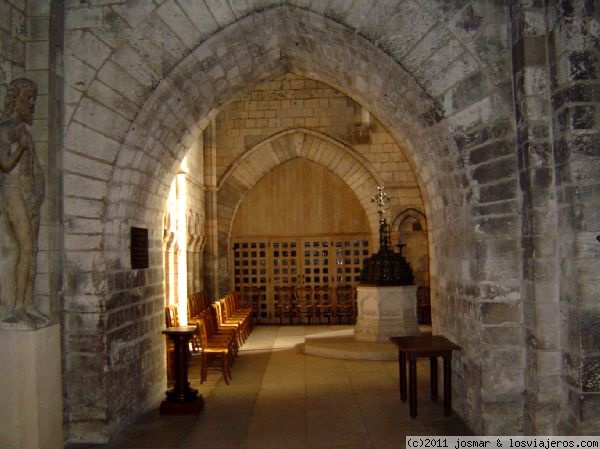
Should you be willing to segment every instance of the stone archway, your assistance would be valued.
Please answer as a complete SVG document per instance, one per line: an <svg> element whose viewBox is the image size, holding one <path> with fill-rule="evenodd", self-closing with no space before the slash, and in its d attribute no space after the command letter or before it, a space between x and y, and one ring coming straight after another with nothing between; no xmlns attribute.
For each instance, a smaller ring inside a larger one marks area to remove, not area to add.
<svg viewBox="0 0 600 449"><path fill-rule="evenodd" d="M280 164L295 158L305 158L324 167L345 181L356 196L368 218L371 236L371 241L376 241L378 233L378 217L376 208L371 201L372 194L382 182L380 177L367 160L351 148L322 133L307 129L288 129L266 139L248 150L234 162L221 178L218 187L217 204L219 253L220 291L229 291L231 287L228 277L222 274L230 272L229 266L228 251L232 225L236 210L247 192L267 173Z"/></svg>
<svg viewBox="0 0 600 449"><path fill-rule="evenodd" d="M408 261L412 268L415 282L418 288L417 293L417 298L418 306L426 307L430 306L429 254L430 250L428 243L428 233L426 216L419 210L412 208L407 208L398 213L392 221L391 226L392 242L396 243L403 246L400 250L402 254ZM430 317L419 316L420 322L427 323L431 323Z"/></svg>
<svg viewBox="0 0 600 449"><path fill-rule="evenodd" d="M293 158L302 157L317 163L328 169L346 181L348 185L356 195L368 216L372 236L378 235L377 209L370 200L377 186L382 184L381 179L367 160L345 145L319 132L307 129L289 129L270 137L247 151L231 165L229 170L222 176L219 183L218 204L218 215L220 219L220 231L228 235L235 210L247 191L269 171L278 165Z"/></svg>
<svg viewBox="0 0 600 449"><path fill-rule="evenodd" d="M66 251L68 284L65 301L72 305L85 296L90 308L73 312L66 328L66 340L76 339L81 333L100 333L100 341L82 357L73 347L67 347L67 382L75 375L77 365L93 360L91 374L103 388L87 392L74 382L66 403L69 410L86 410L80 421L70 421L72 435L88 434L90 424L98 425L98 440L122 426L162 392L161 365L157 360L162 339L160 333L162 290L158 257L148 271L132 271L128 265L128 228L135 224L151 228L151 255L161 251L156 229L161 229L162 209L170 182L185 152L195 145L210 115L248 86L291 70L336 87L370 110L406 148L423 193L433 245L432 260L432 286L441 309L466 311L459 318L450 312L438 321L438 329L463 345L460 362L463 367L457 380L457 406L474 430L488 429L494 412L482 412L484 401L502 399L506 407L522 412L522 399L512 385L491 386L482 384L481 377L495 367L493 342L486 349L486 361L481 356L477 326L464 326L463 318L479 324L480 301L501 300L520 308L518 284L509 270L508 287L502 286L500 298L484 297L475 286L482 281L490 289L507 280L493 271L495 262L504 254L487 237L500 230L514 240L518 235L517 210L498 214L477 205L493 199L517 202L515 189L504 189L500 178L487 185L483 180L487 167L467 168L498 157L485 149L466 150L465 140L486 143L486 122L496 129L495 141L512 140L508 106L486 65L466 51L462 61L470 68L451 82L457 85L467 80L468 74L478 70L487 89L480 97L467 99L445 112L435 97L442 87L420 72L407 73L399 63L394 47L379 48L354 30L353 21L339 23L314 12L284 4L254 12L188 43L189 49L168 47L163 66L170 68L160 73L161 61L149 61L139 34L160 17L152 7L130 21L136 30L107 50L101 45L95 60L83 65L72 59L67 65L68 76L99 80L121 95L115 96L93 81L85 82L84 95L74 95L65 135L65 164L94 179L93 188L83 193L75 183L65 187L67 228L66 239L78 236L85 225L98 241L92 249ZM144 356L155 365L143 388L133 388L131 393L115 392L114 385L138 374ZM143 318L147 332L135 333L133 325L119 323L116 317L128 313L131 304L154 310ZM452 67L453 59L439 61L439 73ZM507 155L502 162L510 168L512 159ZM510 257L516 257L518 249L510 247ZM78 49L74 44L72 57L78 58ZM81 31L81 38L94 39ZM118 362L127 360L126 370ZM154 40L168 39L157 34ZM522 368L513 369L516 377Z"/></svg>

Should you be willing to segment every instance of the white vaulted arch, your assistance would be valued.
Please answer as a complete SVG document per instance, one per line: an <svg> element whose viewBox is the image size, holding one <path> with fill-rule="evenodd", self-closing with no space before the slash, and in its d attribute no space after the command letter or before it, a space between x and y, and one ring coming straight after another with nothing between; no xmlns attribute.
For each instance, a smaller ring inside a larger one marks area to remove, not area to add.
<svg viewBox="0 0 600 449"><path fill-rule="evenodd" d="M378 236L378 215L371 198L378 185L382 185L381 178L368 161L354 150L340 142L322 133L312 130L295 128L283 131L272 136L257 144L238 158L222 176L219 183L218 204L220 231L225 239L229 235L235 211L245 195L263 176L278 165L295 158L302 157L317 163L331 171L345 181L357 197L368 217L372 236Z"/></svg>
<svg viewBox="0 0 600 449"><path fill-rule="evenodd" d="M489 275L463 262L476 259L476 240L490 232L476 207L482 190L456 144L466 131L460 123L499 120L508 113L501 93L494 86L481 98L471 99L461 120L446 116L436 97L442 94L422 72L408 72L388 47L378 46L356 31L355 24L335 21L314 12L285 4L253 11L204 33L185 48L159 47L168 54L160 61L144 55L142 32L136 29L110 48L92 64L70 67L70 76L85 78L83 91L72 95L65 135L65 166L77 168L82 176L93 177L102 187L93 198L73 184L65 187L65 221L81 219L98 234L99 248L84 253L67 248L66 255L69 283L65 296L67 304L84 297L97 306L84 313L95 316L104 341L89 357L104 367L96 374L103 390L69 396L67 409L93 408L101 418L84 421L81 429L94 424L101 435L109 435L127 423L157 395L163 394L161 379L149 379L142 391L115 395L110 386L119 380L118 360L125 354L146 354L161 344L162 288L160 253L163 208L171 181L187 151L195 146L210 118L242 92L263 81L291 72L331 85L369 110L402 146L415 172L424 200L432 249L432 291L453 310L464 306L474 321L480 319L475 304L479 299L475 284ZM294 157L307 157L345 178L367 212L372 230L376 230L376 213L369 201L381 179L359 154L332 139L310 130L286 130L255 146L226 173L219 184L218 214L225 226L219 236L227 235L237 203L267 169ZM465 417L474 429L482 428L482 403L478 390L482 364L480 352L470 343L477 340L477 326L466 326L451 312L439 317L440 329L464 346L460 361L465 368L458 380ZM133 272L129 266L129 229L133 224L150 228L151 269ZM111 313L135 300L156 312L133 335L122 332ZM147 13L130 20L147 33L158 13L149 7ZM517 233L513 217L501 218L507 222L507 233ZM471 57L469 70L478 71L483 65ZM67 366L80 355L66 351ZM266 167L253 164L258 156L266 158ZM79 232L66 226L66 240ZM482 114L480 104L497 106ZM477 401L467 403L466 396L478 397ZM69 321L66 333L76 327ZM443 63L435 69L443 73Z"/></svg>

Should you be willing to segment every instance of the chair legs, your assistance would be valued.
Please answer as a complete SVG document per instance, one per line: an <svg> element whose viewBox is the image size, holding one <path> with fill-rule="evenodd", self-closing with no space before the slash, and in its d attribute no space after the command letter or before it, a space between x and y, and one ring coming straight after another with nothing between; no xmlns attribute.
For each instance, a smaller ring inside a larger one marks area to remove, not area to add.
<svg viewBox="0 0 600 449"><path fill-rule="evenodd" d="M227 386L232 378L231 371L238 349L249 335L252 328L252 309L248 307L243 307L238 304L235 297L228 296L206 307L197 320L201 359L200 376L201 383L206 381L209 368L215 365L220 367L224 380Z"/></svg>
<svg viewBox="0 0 600 449"><path fill-rule="evenodd" d="M231 374L230 359L229 361L230 356L229 352L225 350L218 351L208 350L202 350L201 369L201 383L205 382L207 378L208 368L211 362L212 362L211 358L214 356L218 357L219 361L221 365L223 378L226 384L229 385L229 382L232 378Z"/></svg>

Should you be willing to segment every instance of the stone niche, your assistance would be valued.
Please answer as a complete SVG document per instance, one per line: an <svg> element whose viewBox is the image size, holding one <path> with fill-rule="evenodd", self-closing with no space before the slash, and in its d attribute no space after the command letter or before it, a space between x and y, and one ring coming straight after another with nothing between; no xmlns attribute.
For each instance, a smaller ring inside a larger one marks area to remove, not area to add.
<svg viewBox="0 0 600 449"><path fill-rule="evenodd" d="M357 320L354 332L354 339L359 341L380 342L388 342L389 336L402 336L419 335L419 328L416 311L416 285L400 286L380 286L358 285L357 290Z"/></svg>

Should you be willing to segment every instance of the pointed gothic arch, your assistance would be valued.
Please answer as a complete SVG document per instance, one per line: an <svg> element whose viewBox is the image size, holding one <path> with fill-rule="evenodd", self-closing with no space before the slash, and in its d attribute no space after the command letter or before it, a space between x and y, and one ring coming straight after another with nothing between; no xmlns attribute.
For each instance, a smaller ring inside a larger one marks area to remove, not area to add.
<svg viewBox="0 0 600 449"><path fill-rule="evenodd" d="M378 219L376 207L370 200L378 185L382 184L381 178L368 161L354 150L346 145L320 132L308 129L294 128L276 134L255 145L238 158L222 176L219 183L218 202L219 231L229 236L233 217L238 206L247 192L267 173L280 164L295 158L302 157L312 161L326 168L344 180L357 197L368 217L372 236L378 236Z"/></svg>
<svg viewBox="0 0 600 449"><path fill-rule="evenodd" d="M482 280L491 285L500 281L493 271L465 267L463 261L477 261L476 251L487 245L483 237L494 232L499 221L508 235L518 236L518 220L512 215L488 217L474 210L482 197L496 194L473 180L478 174L468 169L469 154L462 154L456 142L466 138L466 122L475 127L486 121L510 122L510 109L499 87L492 86L482 98L472 99L454 116L445 114L424 74L407 72L395 57L355 31L350 23L337 22L311 11L284 4L251 13L198 41L187 51L180 52L173 65L162 75L136 52L135 33L111 49L90 71L116 92L122 93L130 102L115 106L116 112L104 106L112 100L86 86L74 103L66 124L65 165L81 167L82 174L98 179L99 194L78 191L76 185L65 188L65 196L85 204L85 213L99 232L100 248L85 253L87 264L76 263L84 257L75 250L66 250L69 279L78 279L67 287L66 302L85 295L97 298L99 314L106 313L104 305L117 303L118 297L146 297L150 303L163 295L160 278L149 275L142 285L132 288L134 275L128 267L127 229L138 222L152 229L161 229L162 212L169 185L185 153L196 144L210 117L249 86L290 71L330 84L370 110L405 149L421 187L431 235L437 250L431 255L435 276L431 277L439 300L448 300L448 307L459 307L482 300L473 285ZM250 182L239 179L247 159L222 183L220 213L224 217L231 212ZM465 368L458 384L465 392L479 388L478 377L484 363L475 347L466 345L459 361ZM474 330L449 315L438 322L441 330L460 342L470 342ZM468 404L465 398L456 398L468 421L476 430L484 427L483 399ZM373 191L368 187L377 183L361 169L356 158L343 157L368 179L368 183L355 187L362 202ZM100 407L108 417L121 405L115 401L130 402L129 398L112 398L107 390ZM136 410L140 410L163 390L159 383L150 386ZM116 337L95 355L100 360L124 343ZM159 328L155 325L142 339L161 342ZM99 403L94 397L71 398L70 408L82 403ZM108 433L122 425L127 418L102 424ZM476 58L468 63L473 71L488 72ZM152 252L160 251L160 240L154 234ZM331 153L348 155L329 141ZM78 214L66 204L66 219ZM273 142L255 151L273 151ZM475 307L470 307L472 320L479 319ZM115 376L113 367L109 367L105 377ZM521 399L517 394L511 403L519 406ZM491 259L500 257L490 246ZM479 391L470 391L471 396L479 397ZM78 356L67 351L67 359ZM509 125L505 136L512 132ZM514 295L518 288L511 285Z"/></svg>

